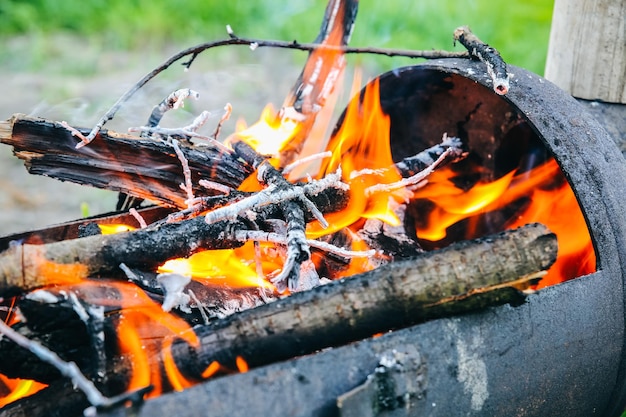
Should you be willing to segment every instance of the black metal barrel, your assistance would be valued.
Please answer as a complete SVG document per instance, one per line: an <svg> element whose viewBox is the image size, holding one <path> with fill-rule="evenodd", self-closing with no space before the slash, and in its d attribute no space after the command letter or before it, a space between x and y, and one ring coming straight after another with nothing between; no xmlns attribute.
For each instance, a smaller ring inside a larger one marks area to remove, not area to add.
<svg viewBox="0 0 626 417"><path fill-rule="evenodd" d="M624 272L626 268L626 161L605 130L576 100L540 76L513 66L510 93L499 97L492 90L483 64L467 60L441 60L396 70L380 77L381 101L392 120L392 145L401 155L403 144L415 140L438 141L440 130L457 134L468 109L478 108L505 115L511 109L523 115L532 132L540 138L559 163L575 193L587 221L597 255L597 272L535 292L520 307L504 306L458 317L436 320L345 346L207 382L179 393L168 394L147 402L140 411L141 416L169 415L194 416L202 409L212 416L274 415L279 416L395 415L426 416L619 416L625 407ZM386 385L389 402L377 402L368 397L367 376L374 373L381 359L397 352L411 352L414 365L403 368L401 379ZM495 118L483 120L482 133L492 131L481 140L497 140L499 128ZM337 408L337 397L342 397L342 409Z"/></svg>

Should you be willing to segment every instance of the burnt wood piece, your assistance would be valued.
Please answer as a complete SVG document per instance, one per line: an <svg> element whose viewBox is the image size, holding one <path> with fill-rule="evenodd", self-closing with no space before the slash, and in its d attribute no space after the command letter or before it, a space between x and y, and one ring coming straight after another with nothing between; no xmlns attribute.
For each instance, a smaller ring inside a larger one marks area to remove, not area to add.
<svg viewBox="0 0 626 417"><path fill-rule="evenodd" d="M502 95L508 93L509 87L509 78L507 66L500 54L497 50L482 41L466 26L462 26L457 28L454 32L454 40L460 42L468 51L470 55L482 61L487 67L487 71L491 78L493 85L493 89L497 94Z"/></svg>
<svg viewBox="0 0 626 417"><path fill-rule="evenodd" d="M81 237L81 230L87 227L91 224L123 224L138 228L141 227L134 216L126 212L116 212L114 213L107 213L62 223L41 229L17 233L0 237L0 252L4 251L12 245L17 243L26 244L43 244ZM156 206L141 208L137 210L147 224L151 224L162 219L167 217L172 212L171 208Z"/></svg>
<svg viewBox="0 0 626 417"><path fill-rule="evenodd" d="M280 166L285 166L295 160L301 152L318 115L332 92L336 80L342 73L346 63L344 53L337 50L315 50L310 53L301 73L283 103L281 113L277 117L284 117L284 109L292 109L297 112L300 118L298 131L280 152ZM353 30L358 8L358 0L329 0L319 33L314 43L327 46L347 46Z"/></svg>
<svg viewBox="0 0 626 417"><path fill-rule="evenodd" d="M409 326L430 319L508 303L519 304L525 298L519 290L534 284L546 269L555 261L557 253L556 237L544 225L533 224L480 239L456 243L444 249L427 253L412 259L389 264L367 273L336 281L309 291L298 293L278 301L239 313L203 326L194 327L201 344L196 350L180 340L172 345L172 354L180 370L189 378L201 379L201 374L214 359L233 370L236 356L243 356L252 367L259 366L313 352L320 349L342 345L380 333ZM5 373L9 367L11 374L33 379L42 378L34 359L20 361L15 349L11 349L10 363L0 363L0 372ZM105 380L114 379L127 374L127 361L122 358L109 358ZM55 383L54 375L47 374L46 383ZM160 361L161 352L154 352L153 361ZM56 352L70 360L71 352ZM28 364L17 370L15 364ZM118 383L120 390L124 384Z"/></svg>
<svg viewBox="0 0 626 417"><path fill-rule="evenodd" d="M23 160L29 173L120 192L142 199L148 199L164 205L181 209L186 207L187 194L178 186L185 181L180 161L172 148L160 141L139 138L110 131L101 131L99 140L79 149L75 148L76 139L72 137L69 131L56 122L17 114L9 122L0 122L0 142L13 146L15 155ZM209 179L236 189L265 159L243 142L235 142L233 153L209 147L180 145L188 161L192 174L192 183L197 184L199 179ZM463 144L458 138L447 138L441 143L420 151L394 165L403 176L411 176L446 149L453 148L452 158L459 159L463 152ZM337 211L346 201L346 195L339 190L332 188L310 198L326 212ZM204 209L214 208L229 203L229 196L215 196L204 201ZM204 189L194 188L194 192L204 196L211 193ZM197 214L192 210L184 210L179 218Z"/></svg>
<svg viewBox="0 0 626 417"><path fill-rule="evenodd" d="M181 163L172 147L160 141L140 138L105 130L101 131L98 138L87 147L76 149L77 139L59 123L17 114L8 121L0 123L0 142L13 146L15 155L24 161L30 174L46 175L64 181L117 191L172 207L185 207L186 194L178 185L185 182ZM235 188L253 172L252 168L231 152L211 146L191 146L179 144L189 163L194 184L198 184L198 180L204 178ZM194 191L207 195L207 190L196 185ZM86 134L88 130L78 129Z"/></svg>

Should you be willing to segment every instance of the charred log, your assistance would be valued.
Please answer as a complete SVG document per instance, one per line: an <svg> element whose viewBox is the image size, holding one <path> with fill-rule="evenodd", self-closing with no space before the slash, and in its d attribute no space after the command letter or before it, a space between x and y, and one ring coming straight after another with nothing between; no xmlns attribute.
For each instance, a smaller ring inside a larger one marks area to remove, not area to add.
<svg viewBox="0 0 626 417"><path fill-rule="evenodd" d="M12 145L16 156L24 160L27 168L31 174L49 175L57 179L109 190L120 191L138 198L149 200L173 207L185 207L186 196L178 185L185 182L179 159L172 148L164 142L102 130L98 139L87 148L76 149L76 140L68 129L58 123L16 114L0 131L0 142ZM202 178L210 179L235 188L254 171L251 167L223 148L208 146L196 147L180 144L181 149L189 162L194 185ZM195 190L206 194L206 190L196 184Z"/></svg>
<svg viewBox="0 0 626 417"><path fill-rule="evenodd" d="M42 245L15 245L0 255L0 293L4 296L28 291L45 285L59 283L74 283L86 278L104 275L120 275L119 265L123 263L130 267L153 270L166 260L179 257L186 257L202 249L221 249L238 247L244 243L228 237L236 230L241 230L246 227L240 222L220 222L208 224L200 217L176 223L165 223L149 228L111 235L100 235L68 240Z"/></svg>
<svg viewBox="0 0 626 417"><path fill-rule="evenodd" d="M252 367L312 352L326 347L340 345L378 333L414 324L445 310L446 314L459 313L483 307L488 304L519 303L523 297L514 288L526 288L541 276L538 272L546 270L556 260L557 246L555 235L539 224L533 224L519 229L472 241L458 243L441 250L427 253L412 259L389 264L367 273L334 282L311 291L296 294L271 304L237 314L196 331L201 340L201 347L196 351L183 342L173 345L174 357L180 359L178 365L188 375L197 377L214 360L231 365L237 355L243 356Z"/></svg>

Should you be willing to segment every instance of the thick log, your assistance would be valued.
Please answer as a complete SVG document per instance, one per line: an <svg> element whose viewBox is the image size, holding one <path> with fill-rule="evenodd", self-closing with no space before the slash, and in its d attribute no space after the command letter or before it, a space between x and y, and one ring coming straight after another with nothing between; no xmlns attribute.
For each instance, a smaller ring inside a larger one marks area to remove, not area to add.
<svg viewBox="0 0 626 417"><path fill-rule="evenodd" d="M237 355L244 357L252 367L312 352L327 347L340 345L394 329L408 326L440 314L454 314L493 305L520 301L519 293L511 288L524 288L537 281L539 271L546 271L557 258L557 237L543 225L532 224L518 229L471 241L457 243L441 250L425 253L415 258L389 264L367 273L334 282L307 292L299 293L273 303L237 314L208 326L197 328L196 332L201 340L201 347L196 350L183 342L175 344L172 349L186 375L198 376L214 360L231 365Z"/></svg>
<svg viewBox="0 0 626 417"><path fill-rule="evenodd" d="M371 272L344 279L255 308L245 311L194 329L200 340L200 347L194 348L179 340L172 347L172 353L179 368L186 377L201 379L201 374L211 362L217 361L233 370L236 356L243 356L252 367L259 366L313 352L320 349L338 346L384 332L409 326L432 318L467 312L495 305L521 303L524 298L518 289L524 289L535 283L546 269L555 261L557 253L556 237L541 224L532 224L496 235L454 244L444 249L423 254L415 258L386 265ZM41 373L27 352L21 361L15 351L2 342L4 346L12 352L9 361L0 361L0 372L28 378L41 378ZM127 373L127 362L119 358L109 358L107 374L114 378ZM71 352L58 352L61 356L71 359ZM45 382L54 383L54 375L49 375ZM160 361L160 352L156 352L154 361ZM29 366L20 368L21 362Z"/></svg>
<svg viewBox="0 0 626 417"><path fill-rule="evenodd" d="M172 207L185 207L186 194L178 185L185 182L181 163L172 147L160 141L140 138L105 130L101 131L98 138L87 147L76 149L77 139L59 123L17 114L8 121L0 123L0 142L13 146L15 155L24 161L30 174L46 175L64 181L117 191ZM235 188L255 170L226 149L209 146L189 146L181 143L180 147L189 163L194 185L201 179L208 179ZM207 190L196 185L195 191L207 195ZM85 134L87 129L78 129Z"/></svg>

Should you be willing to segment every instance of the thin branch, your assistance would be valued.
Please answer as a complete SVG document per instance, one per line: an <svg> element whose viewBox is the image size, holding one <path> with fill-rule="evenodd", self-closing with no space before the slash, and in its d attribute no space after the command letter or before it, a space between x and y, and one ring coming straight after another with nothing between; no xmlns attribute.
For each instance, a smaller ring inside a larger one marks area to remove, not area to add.
<svg viewBox="0 0 626 417"><path fill-rule="evenodd" d="M167 111L181 107L184 107L184 100L189 97L196 99L199 97L199 92L186 88L177 90L172 93L158 104L154 106L153 110L147 122L147 126L152 127L158 126L161 120Z"/></svg>
<svg viewBox="0 0 626 417"><path fill-rule="evenodd" d="M368 258L376 255L378 251L374 249L362 251L355 251L342 248L332 244L317 240L311 239L307 239L307 244L311 247L346 258L356 258L361 257ZM282 234L270 232L258 231L242 230L234 232L234 239L242 242L246 242L250 240L262 242L266 242L287 245L287 238Z"/></svg>
<svg viewBox="0 0 626 417"><path fill-rule="evenodd" d="M194 198L193 187L191 172L188 161L179 146L177 140L172 138L169 142L170 142L175 151L176 154L181 162L182 167L185 180L185 184L180 184L181 189L186 192L187 198L187 202L188 208L191 208L191 202Z"/></svg>
<svg viewBox="0 0 626 417"><path fill-rule="evenodd" d="M289 164L285 166L282 170L283 175L286 175L293 171L296 168L310 162L332 157L332 151L326 151L319 153L314 154L301 158L300 158Z"/></svg>
<svg viewBox="0 0 626 417"><path fill-rule="evenodd" d="M103 407L107 408L130 399L136 393L111 398L104 396L95 386L92 381L86 378L74 362L67 362L63 360L54 352L50 350L38 342L27 338L13 329L0 319L0 333L8 338L21 347L28 350L41 360L51 365L55 368L64 376L71 379L72 383L86 395L87 399L92 406L99 408ZM142 390L142 397L145 390Z"/></svg>
<svg viewBox="0 0 626 417"><path fill-rule="evenodd" d="M497 94L502 95L506 94L510 88L509 77L506 64L497 50L482 41L475 35L471 31L467 26L458 27L454 32L454 41L460 42L469 52L473 56L477 58L487 66L487 71L491 78L493 83L493 89Z"/></svg>
<svg viewBox="0 0 626 417"><path fill-rule="evenodd" d="M283 214L287 223L287 256L280 274L273 278L271 280L279 292L284 292L287 288L292 292L297 291L300 275L300 267L302 263L310 259L310 252L305 233L306 223L303 210L295 201L288 201L282 204L283 210Z"/></svg>
<svg viewBox="0 0 626 417"><path fill-rule="evenodd" d="M410 58L438 59L443 58L466 58L470 55L466 52L452 52L436 50L424 50L426 51L374 48L333 47L312 43L303 43L272 40L264 40L238 37L232 34L228 39L224 39L200 44L181 51L172 56L139 80L116 101L113 105L99 120L86 137L80 134L81 142L76 146L80 148L93 140L108 121L112 119L122 106L128 100L140 89L152 79L175 63L190 55L192 57L182 65L188 70L198 54L206 50L223 46L241 45L246 46L256 45L256 47L277 48L307 51L321 50L338 51L348 54L371 54L392 57L398 56Z"/></svg>
<svg viewBox="0 0 626 417"><path fill-rule="evenodd" d="M447 148L430 166L410 177L402 179L396 182L387 184L378 184L368 187L365 191L365 196L368 197L376 193L383 192L391 193L395 190L403 189L410 186L415 186L423 182L452 152L453 154L453 148Z"/></svg>
<svg viewBox="0 0 626 417"><path fill-rule="evenodd" d="M212 136L217 142L223 123L224 123L230 118L232 111L232 105L229 103L227 103L224 108L224 112L214 131L212 135Z"/></svg>

